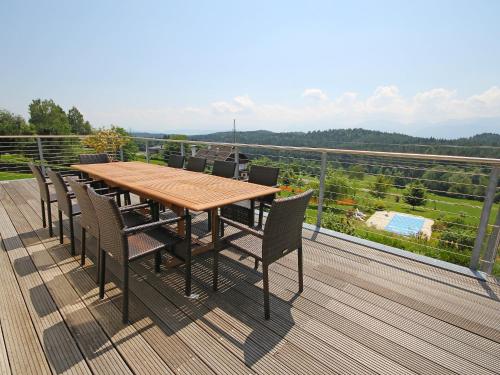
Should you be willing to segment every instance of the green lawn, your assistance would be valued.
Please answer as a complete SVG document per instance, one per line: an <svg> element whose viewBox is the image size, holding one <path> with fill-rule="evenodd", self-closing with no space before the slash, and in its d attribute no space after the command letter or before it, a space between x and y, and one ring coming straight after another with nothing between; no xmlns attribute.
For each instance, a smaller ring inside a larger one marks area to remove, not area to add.
<svg viewBox="0 0 500 375"><path fill-rule="evenodd" d="M0 172L0 181L5 180L12 180L28 178L32 178L33 176L32 174L26 173L6 172Z"/></svg>

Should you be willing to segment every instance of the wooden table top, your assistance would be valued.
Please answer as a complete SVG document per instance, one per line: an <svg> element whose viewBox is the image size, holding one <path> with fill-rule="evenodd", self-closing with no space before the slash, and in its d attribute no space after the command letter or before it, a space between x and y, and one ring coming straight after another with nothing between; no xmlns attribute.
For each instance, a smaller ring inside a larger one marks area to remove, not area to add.
<svg viewBox="0 0 500 375"><path fill-rule="evenodd" d="M161 203L173 204L180 207L184 207L196 211L201 211L224 206L236 202L277 193L281 189L200 173L140 162L112 162L114 163L90 164L79 164L70 166L87 174L93 178L104 180L109 185L123 188L143 197L152 199Z"/></svg>

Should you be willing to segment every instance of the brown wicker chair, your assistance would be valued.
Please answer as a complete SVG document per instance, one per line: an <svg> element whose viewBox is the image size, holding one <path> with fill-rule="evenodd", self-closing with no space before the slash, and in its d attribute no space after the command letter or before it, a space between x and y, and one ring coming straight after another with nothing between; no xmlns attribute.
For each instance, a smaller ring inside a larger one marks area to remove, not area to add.
<svg viewBox="0 0 500 375"><path fill-rule="evenodd" d="M80 164L93 164L108 163L111 161L107 153L98 153L96 154L80 154L79 156L79 160Z"/></svg>
<svg viewBox="0 0 500 375"><path fill-rule="evenodd" d="M172 154L172 155L169 156L168 163L168 167L181 169L184 167L184 163L185 159L184 157L185 156Z"/></svg>
<svg viewBox="0 0 500 375"><path fill-rule="evenodd" d="M135 260L151 254L155 254L155 271L160 272L161 252L167 249L176 253L185 251L186 257L186 294L191 295L191 218L187 210L185 216L154 222L132 227L126 225L115 200L111 197L99 195L90 189L88 192L96 214L99 227L100 243L99 297L104 299L105 272L106 266L106 254L108 253L121 265L123 273L122 277L123 299L122 320L125 325L128 321L129 263ZM181 220L186 220L186 234L183 239L163 226L177 222Z"/></svg>
<svg viewBox="0 0 500 375"><path fill-rule="evenodd" d="M69 180L69 184L75 195L81 211L80 221L81 231L81 265L85 266L86 246L86 236L87 232L92 236L97 239L97 262L99 263L100 242L99 235L99 229L94 208L87 191L92 188L85 184L73 180ZM134 210L147 207L150 205L146 203L129 206L120 207L120 212L121 212L126 226L134 226L144 224L150 220L150 219ZM116 196L117 192L101 194L107 196Z"/></svg>
<svg viewBox="0 0 500 375"><path fill-rule="evenodd" d="M258 267L258 261L262 262L265 319L269 319L270 315L269 298L269 282L268 269L269 265L292 252L298 250L298 268L299 292L303 291L303 265L302 242L302 226L306 209L313 191L308 191L291 197L274 200L263 230L255 230L223 217L220 218L220 224L222 239L226 244L243 252L254 259L256 268ZM214 251L214 290L217 290L218 260L218 251ZM226 224L241 231L233 231L224 237L224 224Z"/></svg>
<svg viewBox="0 0 500 375"><path fill-rule="evenodd" d="M237 163L230 161L215 160L213 164L212 175L228 178L234 178L236 173Z"/></svg>
<svg viewBox="0 0 500 375"><path fill-rule="evenodd" d="M271 204L275 197L275 193L255 200L246 200L222 207L220 215L229 219L246 225L252 228L255 224L255 201L259 202L259 219L258 224L260 228L263 223L263 217L264 207ZM277 186L278 177L279 175L279 168L269 167L255 165L251 167L249 174L248 182L268 186Z"/></svg>
<svg viewBox="0 0 500 375"><path fill-rule="evenodd" d="M186 170L196 172L204 172L206 165L207 160L205 158L193 157L189 157L186 164Z"/></svg>
<svg viewBox="0 0 500 375"><path fill-rule="evenodd" d="M51 206L52 203L57 202L57 198L55 192L50 192L49 186L53 184L45 177L41 167L32 163L28 163L29 166L37 182L39 189L40 198L42 215L42 219L43 227L46 228L47 226L47 222L48 220L49 236L52 237L53 235L52 215Z"/></svg>
<svg viewBox="0 0 500 375"><path fill-rule="evenodd" d="M97 164L110 163L111 159L107 153L99 153L95 154L79 154L79 160L80 164ZM119 206L121 206L121 194L123 194L124 198L125 205L130 205L131 201L130 192L125 190L117 189L113 189L116 193L117 191L116 198ZM82 177L88 178L88 174L82 173ZM104 182L100 182L101 187L105 187Z"/></svg>
<svg viewBox="0 0 500 375"><path fill-rule="evenodd" d="M69 219L70 229L71 253L73 256L75 253L74 228L74 224L73 217L80 214L80 208L78 204L73 204L72 199L76 198L75 197L74 193L69 191L68 187L61 174L51 170L46 171L56 191L56 197L58 204L59 235L59 240L62 245L63 241L63 223L62 216L63 212Z"/></svg>

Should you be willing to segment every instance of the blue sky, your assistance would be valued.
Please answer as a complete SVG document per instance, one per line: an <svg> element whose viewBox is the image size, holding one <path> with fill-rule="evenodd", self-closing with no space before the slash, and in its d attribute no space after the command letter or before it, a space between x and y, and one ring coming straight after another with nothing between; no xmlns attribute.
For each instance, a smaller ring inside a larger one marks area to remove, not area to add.
<svg viewBox="0 0 500 375"><path fill-rule="evenodd" d="M113 123L137 130L165 132L181 131L192 133L229 129L235 117L240 129L303 130L360 126L393 127L412 134L435 124L495 124L500 114L500 1L250 1L180 1L176 2L80 1L4 1L0 3L2 18L0 25L0 107L27 116L28 103L34 98L52 98L66 109L75 104L96 127Z"/></svg>

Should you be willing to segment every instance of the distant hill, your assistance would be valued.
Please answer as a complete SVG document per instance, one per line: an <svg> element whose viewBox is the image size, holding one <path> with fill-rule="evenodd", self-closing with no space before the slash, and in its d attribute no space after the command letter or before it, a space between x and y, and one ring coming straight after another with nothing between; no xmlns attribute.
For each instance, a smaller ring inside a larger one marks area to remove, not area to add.
<svg viewBox="0 0 500 375"><path fill-rule="evenodd" d="M265 130L237 132L236 138L238 143L315 147L356 149L428 153L491 157L500 158L500 134L492 133L484 133L469 137L454 139L443 139L418 137L401 134L354 128L356 129L334 129L321 131L277 133ZM188 137L193 140L221 142L233 142L233 132L219 132L210 134L192 136Z"/></svg>

